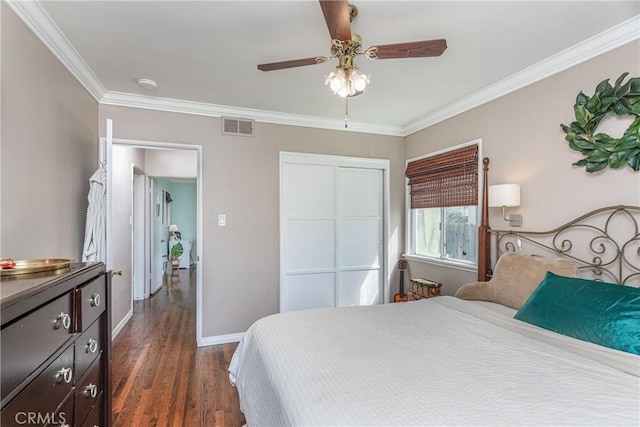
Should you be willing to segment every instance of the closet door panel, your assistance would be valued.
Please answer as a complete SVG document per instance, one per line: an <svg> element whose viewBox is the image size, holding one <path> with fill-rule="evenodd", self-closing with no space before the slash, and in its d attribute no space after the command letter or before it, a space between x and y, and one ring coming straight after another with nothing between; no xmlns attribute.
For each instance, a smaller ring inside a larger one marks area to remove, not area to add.
<svg viewBox="0 0 640 427"><path fill-rule="evenodd" d="M300 164L286 164L283 171L284 185L283 184L285 214L288 218L311 217L334 217L336 213L335 189L336 183L335 166Z"/></svg>
<svg viewBox="0 0 640 427"><path fill-rule="evenodd" d="M383 303L384 299L382 293L383 281L381 275L383 259L383 172L377 169L345 168L341 166L338 170L338 272L338 305L343 306Z"/></svg>
<svg viewBox="0 0 640 427"><path fill-rule="evenodd" d="M311 274L289 275L286 280L287 282L287 296L286 305L287 311L327 307L334 307L336 302L335 293L335 273L318 273L316 274Z"/></svg>
<svg viewBox="0 0 640 427"><path fill-rule="evenodd" d="M338 215L341 217L380 217L382 212L382 170L373 169L347 168L339 167L339 178L338 202L339 210Z"/></svg>
<svg viewBox="0 0 640 427"><path fill-rule="evenodd" d="M335 195L336 179L336 167L332 165L285 163L283 167L281 188L283 239L282 253L284 257L281 296L281 311L286 311L335 306L336 300L335 290L336 286L336 199Z"/></svg>
<svg viewBox="0 0 640 427"><path fill-rule="evenodd" d="M380 231L381 227L379 218L352 218L339 220L339 257L338 262L341 269L351 269L355 268L374 269L379 269L381 261L380 245L381 239Z"/></svg>
<svg viewBox="0 0 640 427"><path fill-rule="evenodd" d="M322 219L291 219L287 221L286 232L288 236L285 249L287 262L286 267L288 273L300 273L328 269L334 269L336 261L335 249L335 220L331 219L322 220Z"/></svg>
<svg viewBox="0 0 640 427"><path fill-rule="evenodd" d="M339 284L340 282L338 301L338 306L348 306L371 305L380 303L382 300L380 293L381 292L380 283L379 270L361 270L359 271L344 271L339 273Z"/></svg>

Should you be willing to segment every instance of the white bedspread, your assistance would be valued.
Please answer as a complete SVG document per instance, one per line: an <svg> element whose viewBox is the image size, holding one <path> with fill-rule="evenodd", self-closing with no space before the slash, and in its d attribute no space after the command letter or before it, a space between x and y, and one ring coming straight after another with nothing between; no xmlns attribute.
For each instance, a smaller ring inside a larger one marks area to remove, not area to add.
<svg viewBox="0 0 640 427"><path fill-rule="evenodd" d="M557 346L553 342L535 339L532 332L519 333L517 320L495 319L483 320L483 307L450 297L439 297L409 303L347 308L313 310L283 313L259 320L250 328L235 353L230 368L230 378L237 387L243 412L249 425L321 425L325 426L368 425L566 425L640 426L640 378ZM640 356L620 354L624 366L640 369ZM558 335L536 328L544 335ZM514 324L508 327L499 324L506 321Z"/></svg>

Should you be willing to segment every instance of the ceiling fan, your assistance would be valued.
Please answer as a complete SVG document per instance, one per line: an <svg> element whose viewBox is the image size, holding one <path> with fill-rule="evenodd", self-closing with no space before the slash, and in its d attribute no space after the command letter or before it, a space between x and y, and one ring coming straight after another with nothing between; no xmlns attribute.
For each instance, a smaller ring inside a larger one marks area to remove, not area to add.
<svg viewBox="0 0 640 427"><path fill-rule="evenodd" d="M338 58L340 63L332 73L326 79L325 84L329 86L333 93L343 97L350 97L360 95L364 90L369 81L369 77L363 74L358 73L354 60L355 56L363 55L373 60L380 59L391 59L429 57L440 56L447 47L445 39L439 39L373 46L363 50L361 37L351 31L351 23L358 13L357 8L344 0L319 0L331 38L331 56L327 57L322 56L263 64L258 64L257 69L264 71L269 71L317 64Z"/></svg>

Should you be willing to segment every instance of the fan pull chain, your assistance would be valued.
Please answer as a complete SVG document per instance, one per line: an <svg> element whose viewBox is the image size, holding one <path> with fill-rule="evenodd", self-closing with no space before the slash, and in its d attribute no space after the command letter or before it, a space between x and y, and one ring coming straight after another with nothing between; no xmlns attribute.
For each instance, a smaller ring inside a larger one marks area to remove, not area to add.
<svg viewBox="0 0 640 427"><path fill-rule="evenodd" d="M346 104L345 117L345 129L348 128L349 115L348 110L348 100L349 96L345 97Z"/></svg>

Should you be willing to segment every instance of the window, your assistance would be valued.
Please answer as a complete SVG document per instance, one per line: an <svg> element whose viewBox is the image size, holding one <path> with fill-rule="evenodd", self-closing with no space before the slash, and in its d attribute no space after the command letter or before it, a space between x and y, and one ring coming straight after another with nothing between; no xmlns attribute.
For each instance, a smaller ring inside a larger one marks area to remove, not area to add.
<svg viewBox="0 0 640 427"><path fill-rule="evenodd" d="M417 159L408 163L406 174L409 179L410 195L411 200L409 218L409 255L470 264L477 264L478 196L478 143Z"/></svg>
<svg viewBox="0 0 640 427"><path fill-rule="evenodd" d="M410 234L412 238L410 252L414 255L473 263L477 262L477 206L466 206L462 207L432 208L411 209L411 227L414 232Z"/></svg>

